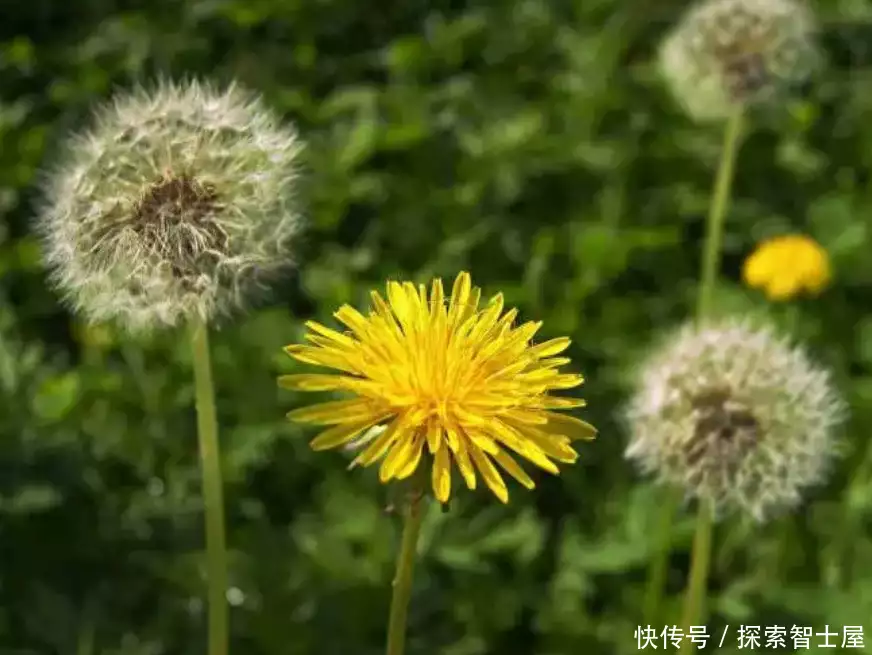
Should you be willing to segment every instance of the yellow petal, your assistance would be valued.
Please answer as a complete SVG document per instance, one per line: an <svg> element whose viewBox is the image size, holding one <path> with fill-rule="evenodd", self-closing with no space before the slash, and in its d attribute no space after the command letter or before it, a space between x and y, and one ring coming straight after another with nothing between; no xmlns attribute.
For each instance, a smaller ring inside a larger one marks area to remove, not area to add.
<svg viewBox="0 0 872 655"><path fill-rule="evenodd" d="M544 342L530 348L528 352L532 356L538 358L544 358L556 355L566 350L571 343L571 339L567 337L559 337Z"/></svg>
<svg viewBox="0 0 872 655"><path fill-rule="evenodd" d="M493 454L499 451L500 447L493 438L476 430L473 430L466 428L466 433L471 443L473 444L486 453Z"/></svg>
<svg viewBox="0 0 872 655"><path fill-rule="evenodd" d="M476 487L476 481L475 470L470 459L469 451L468 440L465 436L459 434L452 429L446 430L447 438L447 442L453 454L459 470L468 488L473 491Z"/></svg>
<svg viewBox="0 0 872 655"><path fill-rule="evenodd" d="M526 343L530 341L541 328L544 322L540 321L530 321L519 326L513 331L510 338L517 341Z"/></svg>
<svg viewBox="0 0 872 655"><path fill-rule="evenodd" d="M469 451L475 464L482 476L486 484L498 499L504 503L508 502L509 495L505 483L499 473L485 453L480 450L474 443L470 442L470 446Z"/></svg>
<svg viewBox="0 0 872 655"><path fill-rule="evenodd" d="M497 293L489 302L487 307L478 315L476 324L469 333L468 339L472 341L480 341L484 340L484 336L494 327L503 309L504 298L502 293Z"/></svg>
<svg viewBox="0 0 872 655"><path fill-rule="evenodd" d="M560 374L548 380L547 387L554 390L563 390L573 388L582 385L584 382L584 378L582 375L574 374Z"/></svg>
<svg viewBox="0 0 872 655"><path fill-rule="evenodd" d="M444 291L441 278L435 278L432 282L429 303L431 316L435 317L444 305Z"/></svg>
<svg viewBox="0 0 872 655"><path fill-rule="evenodd" d="M546 396L541 398L531 406L539 409L547 410L552 409L568 409L586 407L586 401L582 399L578 398L560 397Z"/></svg>
<svg viewBox="0 0 872 655"><path fill-rule="evenodd" d="M409 463L410 459L414 458L416 449L420 440L417 434L410 434L406 433L393 444L381 465L379 471L379 475L380 481L384 483L391 479L396 477L398 472L404 469Z"/></svg>
<svg viewBox="0 0 872 655"><path fill-rule="evenodd" d="M435 419L428 422L426 430L426 439L430 454L437 454L441 450L440 446L442 445L442 428Z"/></svg>
<svg viewBox="0 0 872 655"><path fill-rule="evenodd" d="M451 482L450 467L450 457L447 448L441 448L436 453L433 464L432 475L432 484L435 496L440 503L446 503L450 495Z"/></svg>
<svg viewBox="0 0 872 655"><path fill-rule="evenodd" d="M402 339L402 333L391 308L385 301L377 291L371 291L370 296L371 300L376 316L384 322L385 331L391 336L398 339ZM376 323L371 318L371 322Z"/></svg>
<svg viewBox="0 0 872 655"><path fill-rule="evenodd" d="M353 379L346 376L323 374L295 374L291 375L283 375L278 378L278 384L283 388L292 390L317 392L318 391L328 391L342 389L344 382Z"/></svg>
<svg viewBox="0 0 872 655"><path fill-rule="evenodd" d="M524 433L524 438L532 444L549 458L562 463L574 463L578 458L578 454L572 449L568 438L554 435L542 432L538 429L529 427L525 428L522 426Z"/></svg>
<svg viewBox="0 0 872 655"><path fill-rule="evenodd" d="M418 466L423 455L424 437L417 433L412 444L411 453L406 462L397 472L394 477L400 480L407 478L414 473Z"/></svg>
<svg viewBox="0 0 872 655"><path fill-rule="evenodd" d="M337 351L333 351L305 345L291 345L284 348L285 352L292 357L302 362L325 367L332 368L349 373L356 374L360 372L343 354Z"/></svg>
<svg viewBox="0 0 872 655"><path fill-rule="evenodd" d="M510 378L518 374L530 365L533 359L525 356L515 361L509 363L492 373L488 375L488 380L494 380L501 377Z"/></svg>
<svg viewBox="0 0 872 655"><path fill-rule="evenodd" d="M313 450L318 451L330 449L344 444L352 440L365 430L375 425L376 421L369 420L353 423L336 425L322 432L318 435L310 442L310 446Z"/></svg>
<svg viewBox="0 0 872 655"><path fill-rule="evenodd" d="M815 294L821 292L831 282L832 272L827 258L825 253L815 253L813 260L807 264L805 275L803 276L805 286L811 293Z"/></svg>
<svg viewBox="0 0 872 655"><path fill-rule="evenodd" d="M592 425L582 420L572 416L548 412L547 415L547 423L543 426L541 426L537 429L550 434L564 436L571 440L593 440L599 431Z"/></svg>
<svg viewBox="0 0 872 655"><path fill-rule="evenodd" d="M454 321L460 322L462 314L468 303L471 287L471 278L468 272L461 272L456 278L453 285L449 306L449 320Z"/></svg>
<svg viewBox="0 0 872 655"><path fill-rule="evenodd" d="M491 428L499 441L532 463L546 471L555 475L559 473L559 469L547 456L535 441L527 438L527 430L532 429L526 426L522 429L516 429L505 422L499 421L494 421Z"/></svg>
<svg viewBox="0 0 872 655"><path fill-rule="evenodd" d="M535 483L519 465L515 461L508 453L501 451L493 456L495 461L516 480L528 489L534 489Z"/></svg>
<svg viewBox="0 0 872 655"><path fill-rule="evenodd" d="M345 335L326 327L315 321L310 321L305 322L305 326L310 330L318 334L332 342L334 342L340 346L353 348L359 345L357 341Z"/></svg>
<svg viewBox="0 0 872 655"><path fill-rule="evenodd" d="M401 421L395 420L389 424L384 432L376 437L364 450L359 453L349 466L349 469L359 465L367 466L381 458L399 436L398 429L401 428Z"/></svg>
<svg viewBox="0 0 872 655"><path fill-rule="evenodd" d="M342 306L334 313L334 317L339 321L345 325L355 334L360 338L365 338L369 330L369 321L357 310L348 304Z"/></svg>
<svg viewBox="0 0 872 655"><path fill-rule="evenodd" d="M548 421L548 413L532 411L525 409L510 409L505 412L504 416L511 419L515 422L527 425L545 425Z"/></svg>
<svg viewBox="0 0 872 655"><path fill-rule="evenodd" d="M412 320L415 315L413 300L415 296L414 286L410 291L407 285L391 281L387 287L388 302L394 314L397 318L402 326L407 330L411 324Z"/></svg>
<svg viewBox="0 0 872 655"><path fill-rule="evenodd" d="M770 279L765 287L765 292L768 298L773 301L782 301L790 299L798 293L798 281L791 275L779 275Z"/></svg>
<svg viewBox="0 0 872 655"><path fill-rule="evenodd" d="M301 408L288 412L286 417L292 421L325 425L354 422L391 416L383 410L377 407L368 399L353 399L349 400L332 401Z"/></svg>
<svg viewBox="0 0 872 655"><path fill-rule="evenodd" d="M492 335L495 338L500 338L504 339L512 328L512 327L519 312L516 308L511 308L501 317L496 325Z"/></svg>
<svg viewBox="0 0 872 655"><path fill-rule="evenodd" d="M328 338L317 334L307 333L304 338L311 344L317 347L328 350L333 350L346 354L353 350Z"/></svg>
<svg viewBox="0 0 872 655"><path fill-rule="evenodd" d="M567 357L550 357L542 359L537 362L537 366L543 368L547 369L560 367L570 363L571 359Z"/></svg>
<svg viewBox="0 0 872 655"><path fill-rule="evenodd" d="M771 265L766 255L768 254L765 250L759 249L745 260L743 265L742 276L746 284L752 288L760 288L764 286L771 277Z"/></svg>
<svg viewBox="0 0 872 655"><path fill-rule="evenodd" d="M488 423L487 419L479 412L471 411L462 405L458 405L453 408L454 416L459 423L465 426L471 427L474 426L483 426Z"/></svg>

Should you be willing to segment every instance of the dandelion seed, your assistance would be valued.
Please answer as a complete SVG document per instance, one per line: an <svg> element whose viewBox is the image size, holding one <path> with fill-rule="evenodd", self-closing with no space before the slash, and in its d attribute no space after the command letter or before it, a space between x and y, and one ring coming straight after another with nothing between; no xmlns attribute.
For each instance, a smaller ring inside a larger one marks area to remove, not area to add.
<svg viewBox="0 0 872 655"><path fill-rule="evenodd" d="M293 129L282 125L260 100L234 85L222 90L197 82L179 84L160 82L155 87L121 95L99 111L92 129L68 140L61 159L46 180L46 202L38 224L45 246L45 256L55 283L75 309L92 321L116 320L131 331L180 324L195 318L205 322L243 307L266 282L290 263L291 241L301 223L293 202L301 143Z"/></svg>
<svg viewBox="0 0 872 655"><path fill-rule="evenodd" d="M838 449L833 433L844 417L846 407L834 389L828 373L811 362L802 350L777 337L769 327L752 327L746 322L728 319L699 326L687 325L655 352L642 367L637 390L627 409L631 438L625 454L645 472L653 474L663 482L684 488L689 497L710 501L717 510L742 510L759 520L800 503L802 490L821 481Z"/></svg>
<svg viewBox="0 0 872 655"><path fill-rule="evenodd" d="M510 454L510 450L550 473L559 473L555 462L573 463L578 458L570 443L575 439L592 439L597 430L582 420L552 411L584 406L583 400L548 395L550 391L578 387L583 381L582 376L557 371L570 360L557 356L569 346L568 338L557 338L535 345L530 342L542 323L529 322L513 327L517 309L504 312L501 293L480 308L480 289L472 287L468 273L459 274L447 303L440 278L433 280L428 297L426 286L388 282L386 299L372 291L372 309L367 317L345 304L333 315L350 330L343 334L311 321L307 323L309 345L288 345L286 352L299 361L342 371L340 375L304 374L282 376L278 382L286 388L304 391L343 391L355 397L291 411L287 417L299 422L331 426L311 441L315 451L353 444L360 449L352 465L370 465L380 460L379 478L383 482L410 477L426 458L431 467L434 496L443 504L450 498L452 461L469 489L475 489L479 476L501 501L508 502L508 490L497 466L530 490L535 483Z"/></svg>
<svg viewBox="0 0 872 655"><path fill-rule="evenodd" d="M832 275L828 254L815 240L803 235L784 235L764 241L746 260L743 267L742 275L745 282L751 288L762 289L768 298L773 301L787 300L798 295L803 291L815 294L823 290L829 283Z"/></svg>
<svg viewBox="0 0 872 655"><path fill-rule="evenodd" d="M813 41L815 24L811 11L795 0L707 0L690 9L684 17L664 41L660 53L660 68L674 95L691 117L702 121L726 119L736 108L771 103L803 81L813 72L820 62L819 53Z"/></svg>

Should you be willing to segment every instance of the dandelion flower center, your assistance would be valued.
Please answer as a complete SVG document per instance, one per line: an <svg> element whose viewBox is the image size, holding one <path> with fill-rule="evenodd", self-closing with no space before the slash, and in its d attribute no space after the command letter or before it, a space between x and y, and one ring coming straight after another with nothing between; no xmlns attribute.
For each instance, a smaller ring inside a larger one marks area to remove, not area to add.
<svg viewBox="0 0 872 655"><path fill-rule="evenodd" d="M345 391L356 397L292 411L288 416L296 421L333 426L311 441L317 451L354 442L364 432L380 425L385 430L369 441L352 464L369 465L381 459L379 474L382 482L411 476L425 457L432 461L432 484L436 498L445 503L450 495L450 467L453 460L469 488L474 489L479 475L498 498L506 503L509 493L495 464L530 489L535 483L507 452L512 451L550 473L559 473L554 461L572 463L577 457L570 441L592 438L596 430L584 421L550 411L584 406L583 400L550 396L548 392L580 386L584 378L556 370L570 359L556 356L568 348L569 340L562 337L534 345L530 342L542 323L530 322L514 327L517 309L503 313L503 296L494 296L484 308L479 308L480 289L471 287L469 275L463 272L457 279L448 303L440 279L433 280L429 296L425 287L389 282L387 300L372 292L372 310L367 317L346 304L333 315L350 330L342 334L310 320L309 345L288 346L285 351L299 361L340 370L344 375L303 374L283 376L279 383L288 388L306 391Z"/></svg>
<svg viewBox="0 0 872 655"><path fill-rule="evenodd" d="M146 231L156 223L169 223L175 227L183 223L197 225L205 223L205 219L219 207L214 186L199 184L192 176L184 174L178 177L168 175L160 179L148 189L135 208L134 221L134 229L141 233Z"/></svg>
<svg viewBox="0 0 872 655"><path fill-rule="evenodd" d="M184 174L178 177L167 175L148 188L136 205L131 215L130 226L141 238L155 250L159 261L168 263L172 275L188 287L193 287L192 280L200 272L204 258L214 259L227 252L228 234L214 218L221 208L214 186L200 183L190 175Z"/></svg>
<svg viewBox="0 0 872 655"><path fill-rule="evenodd" d="M758 421L747 406L736 399L729 389L720 388L698 394L692 399L691 403L698 416L686 453L688 464L693 466L713 461L728 465L736 465L756 444L760 433Z"/></svg>

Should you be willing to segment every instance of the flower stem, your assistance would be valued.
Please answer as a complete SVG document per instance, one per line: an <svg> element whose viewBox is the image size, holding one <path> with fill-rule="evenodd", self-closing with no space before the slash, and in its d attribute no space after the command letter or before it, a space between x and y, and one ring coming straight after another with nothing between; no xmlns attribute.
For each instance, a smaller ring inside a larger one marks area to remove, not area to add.
<svg viewBox="0 0 872 655"><path fill-rule="evenodd" d="M664 499L656 529L655 542L658 548L653 557L649 569L644 604L644 612L643 619L646 626L657 625L657 619L667 575L671 540L671 529L677 505L675 500L671 495Z"/></svg>
<svg viewBox="0 0 872 655"><path fill-rule="evenodd" d="M742 110L737 110L728 120L725 129L722 149L706 226L706 231L696 309L696 320L701 321L711 314L720 258L726 214L734 173L743 120ZM678 501L669 497L661 508L661 519L658 525L659 548L653 559L649 570L644 609L644 619L648 625L653 624L657 610L660 605L663 594L670 551L671 526L675 516ZM709 538L694 540L691 571L700 570L696 575L701 576L703 589L708 576ZM702 524L703 519L698 519L697 532L710 530L711 526ZM705 545L706 553L700 553L698 543ZM701 597L694 602L698 605L703 601ZM690 580L687 594L691 594ZM707 514L704 520L710 522ZM703 508L699 516L703 516Z"/></svg>
<svg viewBox="0 0 872 655"><path fill-rule="evenodd" d="M742 125L742 110L736 110L728 120L725 130L723 143L713 196L708 216L700 282L698 290L697 307L697 319L701 320L711 314L716 280L720 262L722 241L727 207L732 184Z"/></svg>
<svg viewBox="0 0 872 655"><path fill-rule="evenodd" d="M714 294L720 261L723 232L742 128L742 110L736 110L728 120L725 130L723 144L710 211L708 217L696 316L698 321L708 318L712 311ZM702 502L697 513L695 534L692 547L690 572L687 584L682 615L682 625L685 631L703 616L710 565L713 522L711 508L708 503ZM683 649L694 650L694 644L688 640L683 643Z"/></svg>
<svg viewBox="0 0 872 655"><path fill-rule="evenodd" d="M224 505L218 441L218 433L208 336L208 328L205 323L198 321L192 325L191 343L192 347L198 434L202 471L202 489L205 511L208 591L208 655L228 655L228 608L226 598L227 580Z"/></svg>
<svg viewBox="0 0 872 655"><path fill-rule="evenodd" d="M696 528L693 542L690 574L685 595L681 624L686 634L690 626L697 625L698 621L702 619L704 607L710 563L713 522L709 505L703 502L699 509L696 521ZM683 650L691 651L696 647L689 639L682 642Z"/></svg>
<svg viewBox="0 0 872 655"><path fill-rule="evenodd" d="M408 494L403 510L403 528L400 551L397 559L396 574L392 584L392 591L386 653L390 655L403 655L405 648L405 639L408 607L411 594L417 544L423 516L423 508L422 504L423 494L419 491L412 491Z"/></svg>

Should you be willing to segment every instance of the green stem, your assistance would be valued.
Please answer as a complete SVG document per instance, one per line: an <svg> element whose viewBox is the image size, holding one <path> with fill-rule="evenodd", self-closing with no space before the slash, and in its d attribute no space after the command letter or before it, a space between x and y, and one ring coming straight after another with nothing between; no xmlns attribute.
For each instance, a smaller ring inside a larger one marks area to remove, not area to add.
<svg viewBox="0 0 872 655"><path fill-rule="evenodd" d="M422 493L416 490L408 495L403 509L404 515L404 522L400 550L397 560L396 574L393 581L386 654L391 655L403 655L405 647L405 639L408 607L411 594L417 544L423 516Z"/></svg>
<svg viewBox="0 0 872 655"><path fill-rule="evenodd" d="M742 111L737 109L728 120L725 130L723 144L707 226L697 306L697 320L702 321L712 313L714 293L720 261L723 232L742 128ZM691 567L686 589L681 623L685 630L699 621L703 616L710 565L713 522L711 507L703 501L699 506L691 555ZM694 644L688 640L682 645L688 650L694 650Z"/></svg>
<svg viewBox="0 0 872 655"><path fill-rule="evenodd" d="M743 113L738 109L728 120L725 128L723 144L710 208L707 219L705 240L701 267L696 310L696 320L700 321L711 314L717 277L720 261L724 227L743 121ZM650 566L644 606L646 624L652 625L663 595L671 543L671 528L677 509L678 500L670 498L664 502L658 527L660 531L658 538L660 546ZM698 559L705 563L703 585L707 579L709 553L700 554L695 545L692 557L692 568ZM697 525L698 531L704 527Z"/></svg>
<svg viewBox="0 0 872 655"><path fill-rule="evenodd" d="M742 128L742 112L738 109L728 120L725 130L722 150L716 178L712 202L708 216L700 283L698 290L697 309L697 319L700 320L709 316L711 312L717 275L719 267L726 212L733 179L736 159Z"/></svg>
<svg viewBox="0 0 872 655"><path fill-rule="evenodd" d="M192 325L191 343L192 347L198 434L202 471L202 488L205 510L208 592L208 655L228 655L228 607L226 599L227 576L223 489L218 440L218 430L213 387L207 325L198 321Z"/></svg>
<svg viewBox="0 0 872 655"><path fill-rule="evenodd" d="M693 543L691 566L684 602L681 624L686 635L690 626L698 625L703 616L710 562L713 521L711 514L711 509L707 503L701 503L696 520L696 528ZM683 650L693 650L696 646L689 640L682 642Z"/></svg>
<svg viewBox="0 0 872 655"><path fill-rule="evenodd" d="M655 536L655 543L659 546L650 564L644 603L644 613L643 617L645 625L657 625L658 610L660 606L667 575L671 540L671 529L677 504L671 495L664 500Z"/></svg>

